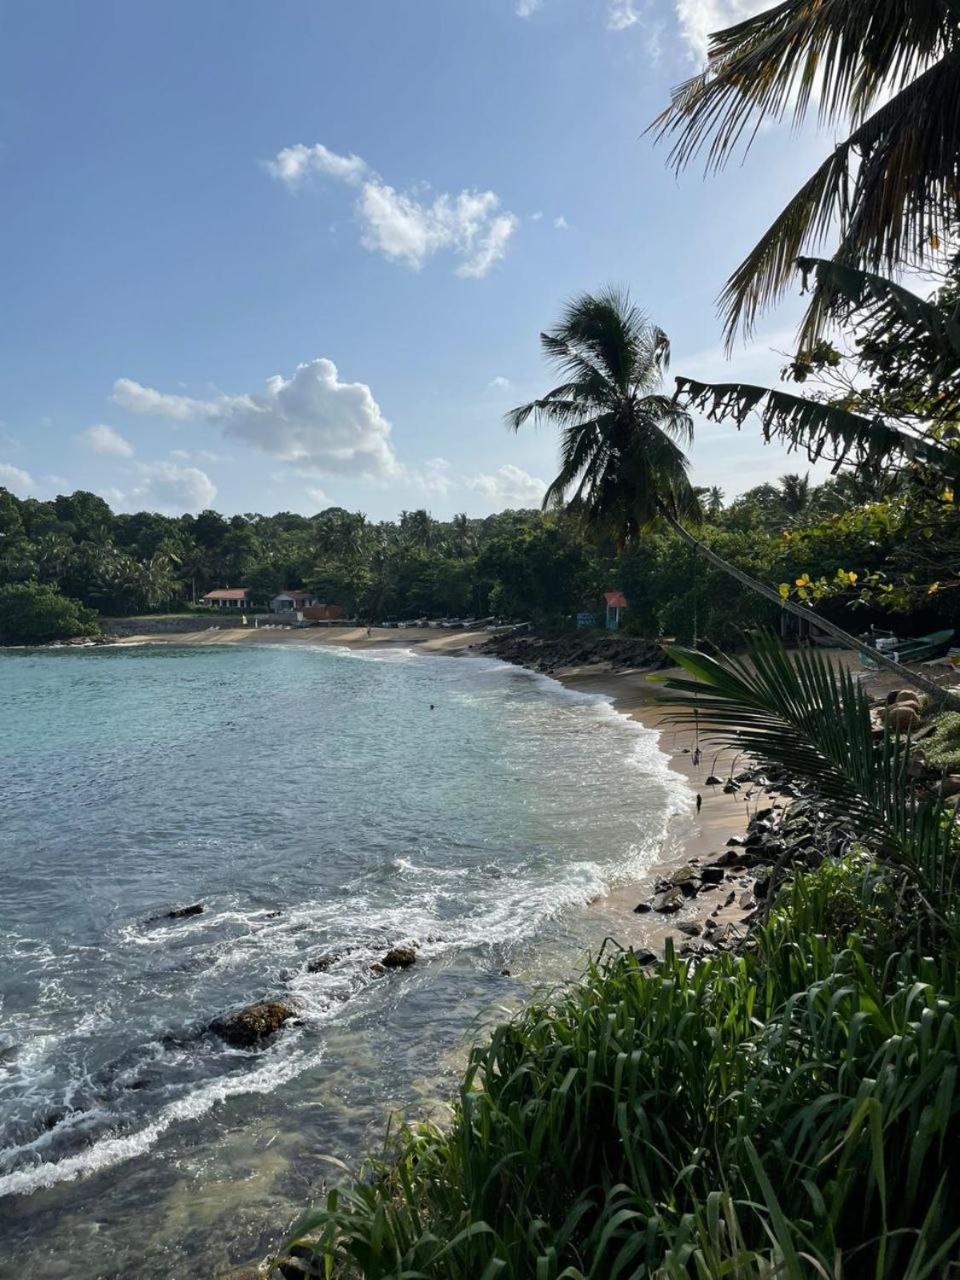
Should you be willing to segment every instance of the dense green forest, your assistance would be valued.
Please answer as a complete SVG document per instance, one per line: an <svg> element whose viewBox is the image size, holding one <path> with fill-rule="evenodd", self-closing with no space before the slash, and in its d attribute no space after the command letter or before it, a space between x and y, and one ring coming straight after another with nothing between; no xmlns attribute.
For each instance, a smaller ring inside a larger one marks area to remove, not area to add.
<svg viewBox="0 0 960 1280"><path fill-rule="evenodd" d="M776 622L776 608L736 587L667 529L651 531L622 548L593 536L575 511L510 511L480 519L435 520L424 510L404 512L397 522L372 523L360 514L333 507L310 517L294 514L222 516L212 511L175 518L152 513L114 514L104 500L83 490L48 502L19 498L0 488L0 608L8 631L39 635L25 611L25 585L40 584L42 600L51 601L51 590L106 617L186 609L214 586L247 586L264 599L285 587L306 587L364 620L497 614L561 626L579 609L596 609L603 590L623 589L631 602L630 629L646 635L708 636L719 644L734 643L747 622ZM930 611L925 564L939 546L908 502L908 488L884 482L881 493L844 476L817 486L795 473L751 490L727 504L718 489L700 491L703 520L699 536L726 558L773 585L803 578L835 585L839 569L848 575L842 591L829 591L818 606L858 628L877 616L877 603L911 611L918 626ZM954 591L937 594L937 616L958 616ZM876 589L864 607L861 585L880 573L887 591ZM76 611L67 609L55 634L78 629Z"/></svg>

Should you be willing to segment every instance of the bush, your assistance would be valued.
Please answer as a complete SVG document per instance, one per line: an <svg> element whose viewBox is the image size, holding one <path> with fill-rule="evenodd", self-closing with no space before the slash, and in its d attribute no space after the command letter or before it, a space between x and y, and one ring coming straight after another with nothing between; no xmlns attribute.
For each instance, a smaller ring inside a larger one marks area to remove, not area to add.
<svg viewBox="0 0 960 1280"><path fill-rule="evenodd" d="M960 712L945 712L937 718L934 731L923 744L923 751L929 763L950 773L960 770Z"/></svg>
<svg viewBox="0 0 960 1280"><path fill-rule="evenodd" d="M100 629L95 612L75 600L62 595L53 585L29 582L0 586L0 638L9 643L42 641L98 634Z"/></svg>
<svg viewBox="0 0 960 1280"><path fill-rule="evenodd" d="M519 1280L671 1280L675 1278L844 1276L845 1280L895 1280L946 1275L959 1250L952 1205L960 1198L959 998L955 971L917 955L882 950L882 938L893 938L896 901L885 895L872 868L855 862L800 877L743 955L722 954L693 965L669 951L661 964L643 968L631 952L591 966L582 983L554 1002L531 1005L472 1054L451 1131L424 1126L402 1130L392 1160L370 1163L356 1183L330 1192L324 1206L303 1218L287 1245L318 1275ZM874 946L864 951L855 929L858 903L863 904Z"/></svg>

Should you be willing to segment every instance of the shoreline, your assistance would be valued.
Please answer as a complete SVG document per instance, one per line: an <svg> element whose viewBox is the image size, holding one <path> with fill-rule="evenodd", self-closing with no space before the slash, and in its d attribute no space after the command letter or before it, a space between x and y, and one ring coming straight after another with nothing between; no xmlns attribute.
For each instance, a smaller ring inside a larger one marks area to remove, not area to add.
<svg viewBox="0 0 960 1280"><path fill-rule="evenodd" d="M750 910L739 901L749 890L749 877L723 883L724 894L698 894L687 901L682 910L669 915L651 912L639 916L635 909L654 894L655 885L688 864L707 864L724 853L731 838L744 839L750 817L758 807L783 807L777 799L752 785L731 794L705 781L711 774L726 779L735 770L738 752L716 748L701 739L701 759L694 764L695 731L669 723L669 704L658 687L650 683L651 671L637 668L615 669L602 663L562 668L545 674L569 689L607 699L615 711L654 731L669 768L684 780L691 797L687 811L672 815L659 853L642 879L612 887L604 896L584 905L586 911L600 911L609 917L623 944L662 950L669 936L678 947L688 942L694 924L699 934L708 915L739 932ZM435 656L484 656L484 645L491 639L490 632L412 628L400 630L359 627L210 629L184 633L131 635L115 640L114 647L154 644L200 646L230 644L272 644L339 647L358 651L404 649ZM701 796L701 809L695 810L695 796ZM734 902L726 902L733 890Z"/></svg>

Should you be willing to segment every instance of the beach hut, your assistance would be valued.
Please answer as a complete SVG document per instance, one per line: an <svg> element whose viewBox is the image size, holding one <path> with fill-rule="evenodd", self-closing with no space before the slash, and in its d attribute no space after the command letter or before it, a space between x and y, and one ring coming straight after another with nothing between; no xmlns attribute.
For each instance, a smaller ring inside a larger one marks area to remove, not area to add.
<svg viewBox="0 0 960 1280"><path fill-rule="evenodd" d="M611 630L618 630L622 615L627 607L627 601L623 593L616 591L603 593L606 606L606 629Z"/></svg>
<svg viewBox="0 0 960 1280"><path fill-rule="evenodd" d="M229 588L227 589L216 589L206 593L202 597L202 603L212 606L229 609L242 609L248 606L248 590L243 588Z"/></svg>
<svg viewBox="0 0 960 1280"><path fill-rule="evenodd" d="M287 590L277 594L271 600L271 612L276 613L300 612L316 603L315 597L311 592L304 590Z"/></svg>

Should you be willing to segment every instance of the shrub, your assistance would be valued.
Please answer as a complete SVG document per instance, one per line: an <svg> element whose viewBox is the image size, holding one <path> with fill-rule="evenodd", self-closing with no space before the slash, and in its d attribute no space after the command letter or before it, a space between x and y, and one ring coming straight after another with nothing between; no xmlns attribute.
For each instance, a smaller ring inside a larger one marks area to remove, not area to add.
<svg viewBox="0 0 960 1280"><path fill-rule="evenodd" d="M960 770L960 712L945 712L935 720L936 728L923 744L923 750L929 763L950 773Z"/></svg>
<svg viewBox="0 0 960 1280"><path fill-rule="evenodd" d="M0 637L7 642L26 642L52 640L99 633L100 628L95 613L75 600L62 595L53 585L28 582L0 586Z"/></svg>

